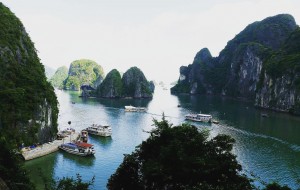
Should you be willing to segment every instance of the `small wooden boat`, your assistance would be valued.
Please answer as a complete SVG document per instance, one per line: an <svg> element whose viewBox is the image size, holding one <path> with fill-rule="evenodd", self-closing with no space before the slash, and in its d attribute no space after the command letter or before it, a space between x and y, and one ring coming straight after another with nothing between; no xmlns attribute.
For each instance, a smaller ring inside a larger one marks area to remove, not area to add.
<svg viewBox="0 0 300 190"><path fill-rule="evenodd" d="M81 156L90 156L95 154L95 151L93 145L91 144L86 143L82 142L78 142L76 143L67 143L59 145L59 147L60 149L65 151L69 153Z"/></svg>

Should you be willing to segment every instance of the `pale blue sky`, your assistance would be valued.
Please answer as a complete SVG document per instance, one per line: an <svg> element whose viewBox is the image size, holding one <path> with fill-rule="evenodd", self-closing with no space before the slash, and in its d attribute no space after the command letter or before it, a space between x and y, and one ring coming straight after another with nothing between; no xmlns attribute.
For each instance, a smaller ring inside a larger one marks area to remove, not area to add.
<svg viewBox="0 0 300 190"><path fill-rule="evenodd" d="M294 0L87 0L3 0L2 2L12 10L21 20L35 45L43 64L55 68L64 65L69 66L73 60L85 58L94 60L102 66L107 74L113 67L124 73L131 66L140 67L149 80L163 81L168 82L177 80L179 76L179 66L191 64L196 53L204 47L208 48L214 56L218 56L219 52L225 47L226 43L249 24L269 16L284 13L292 14L299 25L300 21L300 0Z"/></svg>

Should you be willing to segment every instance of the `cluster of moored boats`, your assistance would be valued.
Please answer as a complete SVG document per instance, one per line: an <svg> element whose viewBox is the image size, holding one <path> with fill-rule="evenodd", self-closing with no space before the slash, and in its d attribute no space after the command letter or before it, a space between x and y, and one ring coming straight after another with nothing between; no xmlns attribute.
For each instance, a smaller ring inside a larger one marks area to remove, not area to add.
<svg viewBox="0 0 300 190"><path fill-rule="evenodd" d="M88 134L92 135L96 135L106 137L112 136L112 130L110 126L106 125L101 125L93 124L87 128L82 130L80 134L75 132L75 130L71 128L66 129L57 133L57 138L55 141L44 144L37 147L29 147L31 148L26 147L22 148L21 152L25 160L29 160L32 159L49 154L59 149L75 155L84 156L94 155L95 153L94 145L89 143L88 142ZM211 115L205 114L189 114L185 115L185 119L198 122L205 122L220 123L217 121L213 120ZM131 106L125 106L125 112L146 112L148 108L142 107L136 107L129 105Z"/></svg>
<svg viewBox="0 0 300 190"><path fill-rule="evenodd" d="M94 155L95 153L94 145L87 143L88 139L88 134L101 136L108 137L112 135L112 131L110 126L106 125L102 125L92 124L91 126L81 131L81 133L78 141L76 142L70 142L62 144L59 147L60 149L65 151L69 153L81 156L85 156ZM205 114L187 114L184 119L199 122L209 122L218 123L217 121L213 120L211 115ZM131 106L125 106L125 111L128 112L146 112L148 108L142 107L136 107L129 105ZM59 135L64 136L64 133Z"/></svg>
<svg viewBox="0 0 300 190"><path fill-rule="evenodd" d="M94 145L92 144L87 143L88 139L88 134L101 136L108 137L112 135L112 131L110 126L104 125L105 126L101 125L91 124L93 125L81 131L78 141L74 142L70 142L61 144L58 148L62 150L75 155L84 156L90 156L95 154L95 152Z"/></svg>

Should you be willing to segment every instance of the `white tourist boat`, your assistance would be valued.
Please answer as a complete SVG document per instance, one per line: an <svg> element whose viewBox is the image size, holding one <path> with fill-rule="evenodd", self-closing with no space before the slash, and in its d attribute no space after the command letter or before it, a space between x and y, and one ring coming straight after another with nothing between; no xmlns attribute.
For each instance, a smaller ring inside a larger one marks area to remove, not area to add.
<svg viewBox="0 0 300 190"><path fill-rule="evenodd" d="M185 117L188 121L189 120L200 122L211 122L212 120L212 116L207 114L189 114L185 115Z"/></svg>
<svg viewBox="0 0 300 190"><path fill-rule="evenodd" d="M130 112L146 112L147 110L147 108L143 107L139 107L129 106L125 106L125 111Z"/></svg>
<svg viewBox="0 0 300 190"><path fill-rule="evenodd" d="M60 149L65 151L69 153L81 156L85 156L94 155L95 153L95 151L93 145L91 144L86 143L82 142L79 142L75 143L67 143L59 145L59 147Z"/></svg>
<svg viewBox="0 0 300 190"><path fill-rule="evenodd" d="M103 125L92 124L92 126L85 129L89 132L87 133L100 136L104 136L107 137L112 135L112 131L111 127L106 125L102 126Z"/></svg>

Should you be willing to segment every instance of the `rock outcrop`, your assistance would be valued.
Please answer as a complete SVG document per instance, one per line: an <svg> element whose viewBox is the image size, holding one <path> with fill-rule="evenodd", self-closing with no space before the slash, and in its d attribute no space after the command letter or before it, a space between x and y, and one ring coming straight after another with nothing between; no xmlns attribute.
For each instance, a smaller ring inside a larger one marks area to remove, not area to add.
<svg viewBox="0 0 300 190"><path fill-rule="evenodd" d="M132 67L123 74L122 79L120 73L115 69L112 70L106 77L97 90L97 95L98 97L107 98L124 98L128 97L133 98L152 98L152 94L154 91L154 84L150 82L148 82L142 71L138 68L136 67Z"/></svg>
<svg viewBox="0 0 300 190"><path fill-rule="evenodd" d="M84 85L89 85L93 87L93 88L97 88L101 83L103 81L104 75L103 68L95 62L91 60L85 59L80 59L82 60L77 60L72 62L70 66L67 79L64 82L64 89L71 90L79 91L81 86Z"/></svg>
<svg viewBox="0 0 300 190"><path fill-rule="evenodd" d="M106 77L100 85L98 89L97 90L97 96L105 98L118 98L122 97L123 93L123 85L122 81L121 76L118 70L114 69L108 73Z"/></svg>
<svg viewBox="0 0 300 190"><path fill-rule="evenodd" d="M59 67L56 71L55 74L51 77L50 82L54 87L61 89L63 89L64 85L64 81L67 79L68 75L68 68L65 66L61 66L63 67Z"/></svg>
<svg viewBox="0 0 300 190"><path fill-rule="evenodd" d="M261 21L249 25L233 39L229 41L218 57L212 57L206 48L202 49L196 56L193 63L187 67L183 66L180 69L180 76L177 84L171 90L172 93L209 94L221 95L247 99L255 101L255 106L283 111L289 111L293 113L298 113L300 105L299 100L299 88L300 84L299 73L300 47L299 49L300 36L299 28L296 24L294 18L290 15L283 14L267 18Z"/></svg>
<svg viewBox="0 0 300 190"><path fill-rule="evenodd" d="M155 89L155 86L154 81L150 81L149 84L149 86L151 93L154 93Z"/></svg>
<svg viewBox="0 0 300 190"><path fill-rule="evenodd" d="M1 107L0 112L0 129L10 140L14 140L15 145L19 145L23 143L27 144L40 142L41 143L49 141L56 136L58 111L57 104L57 99L52 86L46 79L44 66L40 62L35 47L20 21L7 7L0 3L0 68L0 103Z"/></svg>
<svg viewBox="0 0 300 190"><path fill-rule="evenodd" d="M124 95L125 97L142 98L152 98L152 93L149 87L149 83L143 73L139 68L135 67L131 67L130 69L125 72L122 78L123 85L124 91Z"/></svg>

